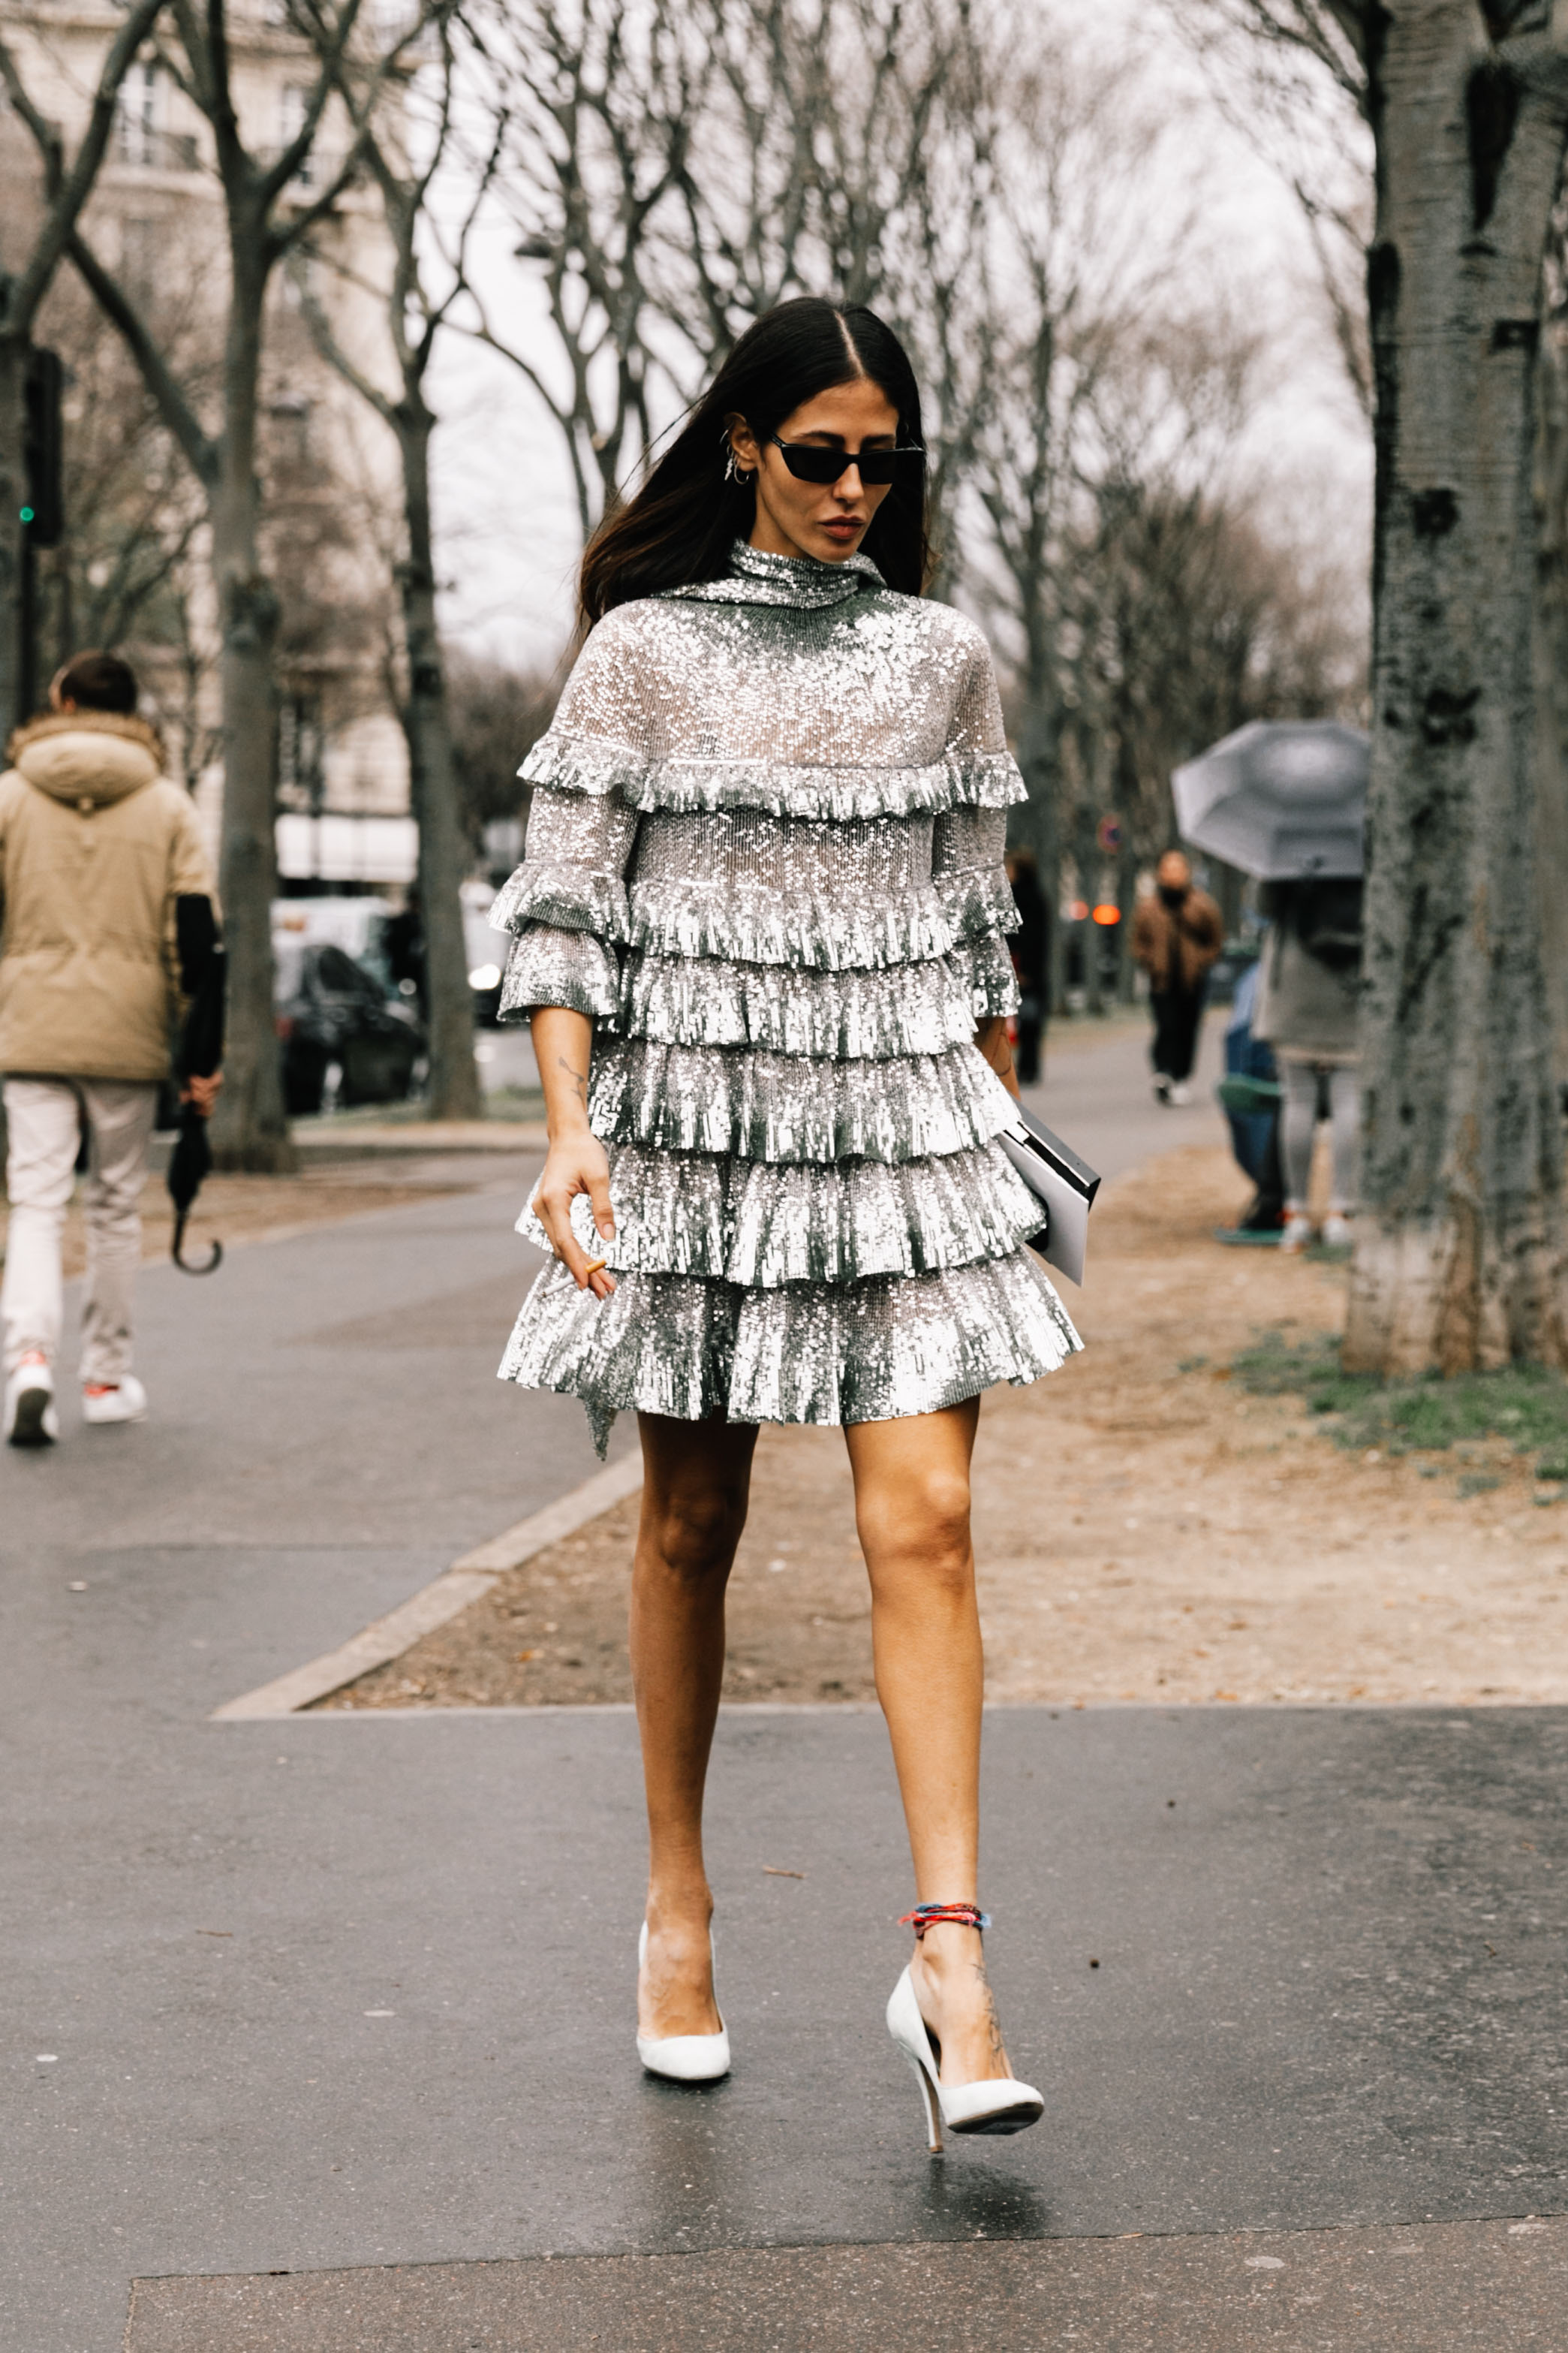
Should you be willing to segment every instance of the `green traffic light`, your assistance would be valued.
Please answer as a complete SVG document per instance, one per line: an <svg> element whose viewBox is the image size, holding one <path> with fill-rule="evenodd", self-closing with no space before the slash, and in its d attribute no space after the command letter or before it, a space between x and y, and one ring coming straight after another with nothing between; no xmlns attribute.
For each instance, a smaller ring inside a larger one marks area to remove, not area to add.
<svg viewBox="0 0 1568 2353"><path fill-rule="evenodd" d="M35 519L35 510L29 506L25 506L20 511L20 521L25 524L30 524Z"/></svg>

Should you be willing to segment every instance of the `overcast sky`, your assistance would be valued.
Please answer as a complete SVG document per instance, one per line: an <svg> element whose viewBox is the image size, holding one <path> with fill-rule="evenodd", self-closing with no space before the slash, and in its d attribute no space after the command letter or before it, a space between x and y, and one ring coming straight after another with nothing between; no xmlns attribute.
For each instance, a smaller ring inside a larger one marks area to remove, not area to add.
<svg viewBox="0 0 1568 2353"><path fill-rule="evenodd" d="M1160 10L1144 0L1098 0L1094 37L1131 58L1129 71L1190 112L1191 150L1182 168L1202 167L1203 223L1194 283L1266 328L1269 355L1237 460L1260 485L1278 530L1363 577L1370 512L1371 448L1315 290L1310 249L1291 195L1216 104L1202 72ZM443 422L435 445L447 630L458 640L520 666L552 666L571 634L573 577L579 550L574 501L557 429L514 367L455 335L437 364L435 402ZM474 259L499 325L531 350L548 351L549 334L534 267L512 259L512 232L500 221L481 232Z"/></svg>

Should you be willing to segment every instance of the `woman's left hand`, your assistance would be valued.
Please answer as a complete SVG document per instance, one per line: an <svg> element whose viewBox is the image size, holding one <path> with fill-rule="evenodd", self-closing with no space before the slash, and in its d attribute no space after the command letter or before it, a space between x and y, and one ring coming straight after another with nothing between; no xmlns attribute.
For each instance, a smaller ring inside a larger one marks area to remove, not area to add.
<svg viewBox="0 0 1568 2353"><path fill-rule="evenodd" d="M977 1025L973 1042L989 1066L1015 1098L1018 1098L1019 1089L1014 1064L1006 1018L994 1017Z"/></svg>

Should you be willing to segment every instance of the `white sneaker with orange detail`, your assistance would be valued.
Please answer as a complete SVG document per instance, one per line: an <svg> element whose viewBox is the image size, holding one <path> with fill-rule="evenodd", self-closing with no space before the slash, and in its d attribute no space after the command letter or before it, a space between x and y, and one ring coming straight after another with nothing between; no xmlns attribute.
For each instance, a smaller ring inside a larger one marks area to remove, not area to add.
<svg viewBox="0 0 1568 2353"><path fill-rule="evenodd" d="M147 1394L142 1382L133 1375L125 1374L118 1384L88 1384L83 1387L81 1407L84 1422L92 1425L118 1424L142 1420L146 1417L148 1407Z"/></svg>

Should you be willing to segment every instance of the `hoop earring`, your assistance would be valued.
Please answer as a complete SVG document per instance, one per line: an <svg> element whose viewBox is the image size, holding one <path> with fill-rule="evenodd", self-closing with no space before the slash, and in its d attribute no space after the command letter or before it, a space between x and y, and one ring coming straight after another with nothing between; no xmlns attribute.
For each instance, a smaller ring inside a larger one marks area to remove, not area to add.
<svg viewBox="0 0 1568 2353"><path fill-rule="evenodd" d="M754 478L753 472L742 470L738 466L732 447L728 455L724 479L727 483L732 481L743 486L749 486Z"/></svg>

